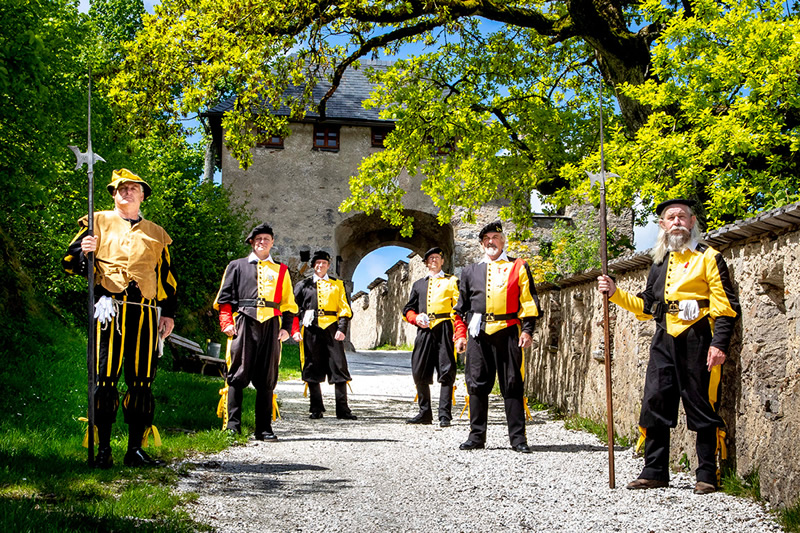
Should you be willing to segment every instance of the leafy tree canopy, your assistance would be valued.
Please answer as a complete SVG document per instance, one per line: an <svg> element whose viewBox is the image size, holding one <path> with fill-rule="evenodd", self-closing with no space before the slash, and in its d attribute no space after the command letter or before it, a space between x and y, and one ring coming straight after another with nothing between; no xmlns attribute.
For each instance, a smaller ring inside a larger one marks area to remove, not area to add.
<svg viewBox="0 0 800 533"><path fill-rule="evenodd" d="M312 108L324 117L326 98L313 102L310 89L319 82L329 82L335 91L344 70L364 58L407 55L391 68L370 73L379 85L369 105L380 106L384 117L396 120L396 130L386 140L387 149L365 160L342 209L379 210L385 218L410 230L410 221L402 215L402 191L396 178L401 169L424 174L423 188L439 208L442 223L450 219L456 206L466 208L467 218L477 206L497 198L510 200L504 215L525 226L529 219L529 193L538 189L556 208L597 193L589 191L584 171L599 168L598 95L601 78L607 129L607 169L623 177L609 182L609 204L616 209L632 205L638 195L646 215L658 201L677 194L699 198L711 226L798 198L797 164L798 58L797 5L774 1L658 0L519 0L393 0L377 2L365 0L164 0L127 48L126 68L113 79L110 94L142 130L206 110L221 100L236 94L235 108L223 118L227 145L245 168L259 133L287 135L286 119L269 115L280 104L288 104L297 120ZM286 89L292 85L306 88L301 96L286 97Z"/></svg>

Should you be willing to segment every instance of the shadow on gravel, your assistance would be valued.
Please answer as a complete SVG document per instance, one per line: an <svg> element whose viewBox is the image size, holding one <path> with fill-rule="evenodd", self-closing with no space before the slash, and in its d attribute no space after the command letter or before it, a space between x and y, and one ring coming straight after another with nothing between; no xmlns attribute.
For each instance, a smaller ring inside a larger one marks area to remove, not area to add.
<svg viewBox="0 0 800 533"><path fill-rule="evenodd" d="M371 439L363 438L365 439L353 438L330 438L326 437L304 438L294 438L288 437L280 439L283 442L305 442L303 441L312 442L322 441L337 442L364 442L362 443L375 442L385 443L390 442L400 442L399 440L393 439Z"/></svg>
<svg viewBox="0 0 800 533"><path fill-rule="evenodd" d="M593 445L572 444L554 445L529 445L533 453L540 452L557 452L564 453L587 452L607 452L608 450L607 446Z"/></svg>
<svg viewBox="0 0 800 533"><path fill-rule="evenodd" d="M202 469L214 470L216 472L236 474L282 474L301 471L326 471L331 469L317 465L297 463L260 463L256 464L234 461L226 461L213 465L203 464L197 465Z"/></svg>

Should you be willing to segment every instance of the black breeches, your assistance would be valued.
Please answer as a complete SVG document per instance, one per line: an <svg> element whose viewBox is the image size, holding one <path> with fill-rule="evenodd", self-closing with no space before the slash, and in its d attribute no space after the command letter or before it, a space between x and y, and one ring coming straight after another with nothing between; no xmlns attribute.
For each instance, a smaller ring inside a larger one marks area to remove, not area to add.
<svg viewBox="0 0 800 533"><path fill-rule="evenodd" d="M123 409L126 423L146 427L152 425L155 408L155 402L151 386L156 374L158 359L158 312L154 306L157 301L126 295L115 295L113 299L121 303L116 308L117 314L105 327L96 321L97 357L95 399L95 421L97 425L112 425L119 405L117 386L123 367L128 390L123 401Z"/></svg>
<svg viewBox="0 0 800 533"><path fill-rule="evenodd" d="M303 327L301 331L303 339L301 346L303 362L302 379L310 383L323 383L326 379L332 384L348 382L352 379L349 372L343 342L334 339L338 327L334 324L324 329L315 326Z"/></svg>
<svg viewBox="0 0 800 533"><path fill-rule="evenodd" d="M411 359L412 374L415 384L432 384L434 369L437 374L439 383L443 385L452 385L455 380L457 370L454 352L453 331L453 324L449 319L432 328L418 328Z"/></svg>

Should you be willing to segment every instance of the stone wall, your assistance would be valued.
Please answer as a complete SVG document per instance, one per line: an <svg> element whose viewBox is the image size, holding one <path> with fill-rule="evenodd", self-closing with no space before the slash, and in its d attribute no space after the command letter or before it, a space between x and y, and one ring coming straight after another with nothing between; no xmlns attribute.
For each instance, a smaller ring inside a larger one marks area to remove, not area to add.
<svg viewBox="0 0 800 533"><path fill-rule="evenodd" d="M799 203L710 233L706 240L724 255L742 306L742 314L723 373L723 390L720 411L727 424L729 462L741 476L758 470L762 495L776 505L794 505L800 493L800 447L796 446L800 427L800 209ZM543 316L537 325L533 347L528 358L526 393L548 404L597 421L606 420L602 300L596 290L596 271L562 281L560 285L539 287ZM615 427L618 434L630 436L635 443L641 398L654 322L638 322L632 314L610 304L610 316L613 362L612 374ZM649 267L649 256L637 255L610 264L619 286L633 294L643 289ZM680 423L673 433L671 455L675 467L685 453L693 470L697 466L694 450L694 433L687 431L682 410Z"/></svg>

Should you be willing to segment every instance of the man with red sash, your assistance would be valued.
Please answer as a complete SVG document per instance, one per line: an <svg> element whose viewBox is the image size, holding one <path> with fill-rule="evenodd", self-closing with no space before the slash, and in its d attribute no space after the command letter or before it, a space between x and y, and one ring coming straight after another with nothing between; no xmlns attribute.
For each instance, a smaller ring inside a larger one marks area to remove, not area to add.
<svg viewBox="0 0 800 533"><path fill-rule="evenodd" d="M232 261L226 268L214 306L219 312L220 327L224 333L230 337L230 362L227 374L227 407L228 413L227 432L241 433L241 410L243 390L252 382L256 390L255 423L255 439L263 441L278 440L272 429L272 404L273 392L278 380L278 372L282 342L289 338L288 329L297 310L293 294L291 280L286 265L274 262L270 253L274 240L273 229L264 222L252 229L245 241L253 247L250 256Z"/></svg>
<svg viewBox="0 0 800 533"><path fill-rule="evenodd" d="M452 418L452 389L457 370L454 349L454 317L453 308L458 299L458 278L442 271L443 261L443 250L435 246L425 253L423 260L429 271L429 274L413 283L409 299L403 310L403 315L407 322L418 327L411 359L412 376L416 385L419 409L418 414L412 418L407 420L407 424L431 424L433 419L430 388L435 368L440 386L439 404L437 413L440 427L450 427ZM464 328L463 322L459 318L456 327Z"/></svg>
<svg viewBox="0 0 800 533"><path fill-rule="evenodd" d="M530 453L531 449L527 444L525 430L524 388L522 369L524 362L523 349L530 346L536 317L539 313L537 297L532 276L526 263L522 259L510 260L504 251L505 239L501 223L497 221L484 227L478 234L485 257L479 262L465 267L461 272L459 298L454 310L467 325L469 340L465 331L457 331L456 349L460 352L466 351L465 375L470 407L470 434L468 440L460 445L461 450L481 449L485 447L488 418L488 399L497 375L504 400L509 438L512 449L521 453Z"/></svg>
<svg viewBox="0 0 800 533"><path fill-rule="evenodd" d="M324 407L320 383L328 379L329 383L334 384L336 413L338 419L353 420L357 419L348 406L347 395L347 384L351 379L349 372L343 343L352 313L343 282L328 275L331 259L326 251L316 251L310 261L314 271L311 277L302 281L297 285L294 296L299 308L299 312L293 323L293 337L300 345L303 363L302 378L307 383L310 399L310 419L319 419L323 417Z"/></svg>
<svg viewBox="0 0 800 533"><path fill-rule="evenodd" d="M173 329L176 306L176 281L172 273L168 246L173 241L162 227L142 217L139 209L141 204L151 193L150 185L127 169L114 170L107 188L114 199L114 210L94 213L94 236L88 236L88 215L79 221L81 230L69 246L62 265L69 274L88 275L87 253L95 252L95 314L97 329L97 347L95 397L95 420L98 436L98 451L95 464L102 469L113 467L111 432L120 402L117 387L121 371L124 367L127 390L122 403L125 420L129 428L128 449L124 457L125 466L157 466L164 463L150 457L142 448L143 441L151 431L157 435L153 422L155 403L152 387L158 361L160 340L168 336Z"/></svg>
<svg viewBox="0 0 800 533"><path fill-rule="evenodd" d="M635 314L638 320L656 319L656 329L651 345L639 423L644 439L645 466L638 478L627 485L627 489L645 489L667 487L669 483L670 428L677 426L679 399L683 401L688 428L696 433L696 451L699 461L696 476L695 494L708 494L716 491L718 477L716 455L724 444L724 423L716 410L720 387L721 367L725 360L740 308L725 261L720 253L701 241L692 209L695 200L671 199L656 206L660 229L656 245L651 252L653 260L644 291L635 295L618 288L609 276L599 276L598 291L608 293L610 301Z"/></svg>

